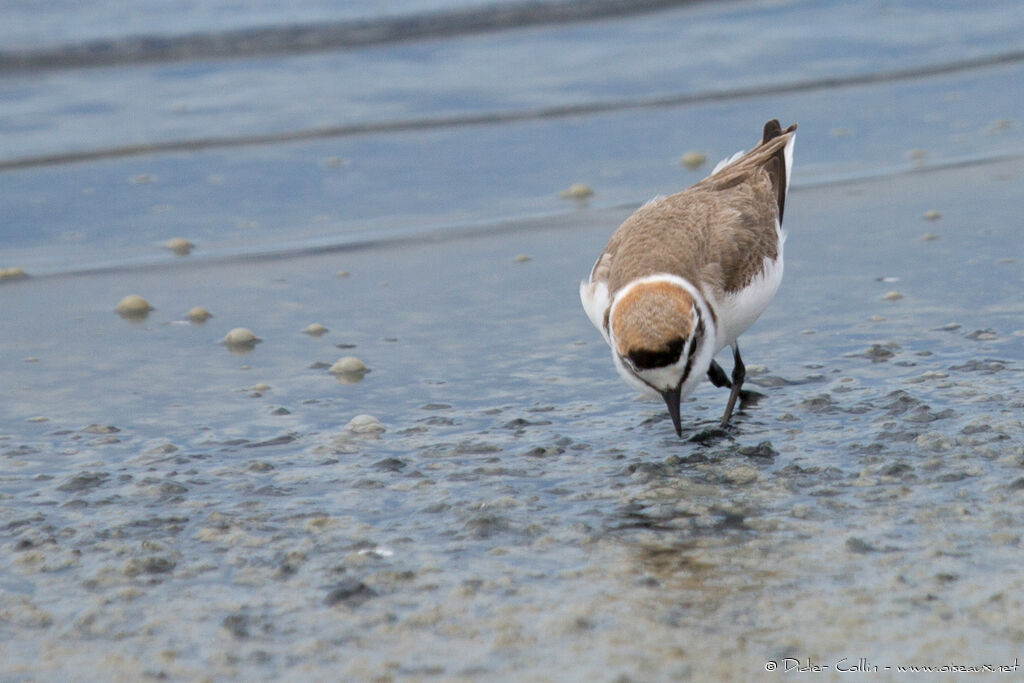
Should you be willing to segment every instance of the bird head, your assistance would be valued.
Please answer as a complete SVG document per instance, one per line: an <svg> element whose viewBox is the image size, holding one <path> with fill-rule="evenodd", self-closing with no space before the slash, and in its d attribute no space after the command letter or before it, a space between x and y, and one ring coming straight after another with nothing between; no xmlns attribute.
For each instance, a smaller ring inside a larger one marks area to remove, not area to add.
<svg viewBox="0 0 1024 683"><path fill-rule="evenodd" d="M609 312L609 328L616 366L624 378L643 389L656 391L665 400L676 432L681 436L680 399L698 384L705 374L713 356L713 330L708 330L707 308L699 294L680 279L666 277L645 279L634 283L617 296Z"/></svg>

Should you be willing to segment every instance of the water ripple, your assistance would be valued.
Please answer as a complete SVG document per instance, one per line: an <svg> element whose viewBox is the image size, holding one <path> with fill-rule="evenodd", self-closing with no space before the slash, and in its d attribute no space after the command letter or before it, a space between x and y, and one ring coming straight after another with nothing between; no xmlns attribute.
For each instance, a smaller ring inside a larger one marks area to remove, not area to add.
<svg viewBox="0 0 1024 683"><path fill-rule="evenodd" d="M458 8L392 17L387 16L305 24L238 29L211 33L201 32L174 36L144 35L95 40L41 49L0 51L0 70L29 70L74 68L215 58L294 54L386 44L412 40L443 38L538 25L567 23L643 13L692 4L701 0L590 0L583 2L564 0L542 3L522 0L476 7Z"/></svg>
<svg viewBox="0 0 1024 683"><path fill-rule="evenodd" d="M331 125L260 134L214 136L99 148L51 154L0 159L0 171L162 153L285 143L328 138L339 138L375 134L432 130L582 116L622 111L677 107L719 102L918 79L1016 63L1024 61L1024 50L1016 50L971 59L842 76L830 76L783 83L767 83L716 90L617 99L524 109L471 113L460 115L416 118Z"/></svg>

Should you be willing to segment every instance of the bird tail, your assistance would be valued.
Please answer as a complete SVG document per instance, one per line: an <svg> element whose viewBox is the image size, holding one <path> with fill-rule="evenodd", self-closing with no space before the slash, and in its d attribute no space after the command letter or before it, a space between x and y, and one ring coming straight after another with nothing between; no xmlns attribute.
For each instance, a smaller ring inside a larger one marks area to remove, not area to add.
<svg viewBox="0 0 1024 683"><path fill-rule="evenodd" d="M778 138L783 137L787 138L784 145L778 147L762 167L768 172L775 190L778 204L780 225L783 219L785 200L789 185L793 160L793 149L797 124L793 124L783 130L777 119L773 119L764 124L763 137L761 146L767 145Z"/></svg>

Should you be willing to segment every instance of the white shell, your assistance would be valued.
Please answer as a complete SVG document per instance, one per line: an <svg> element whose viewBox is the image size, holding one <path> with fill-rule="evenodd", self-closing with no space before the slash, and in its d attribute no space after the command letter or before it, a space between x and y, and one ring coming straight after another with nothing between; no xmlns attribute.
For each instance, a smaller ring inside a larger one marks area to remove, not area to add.
<svg viewBox="0 0 1024 683"><path fill-rule="evenodd" d="M233 328L226 336L223 341L226 345L241 347L254 345L262 340L255 335L252 331L246 328Z"/></svg>
<svg viewBox="0 0 1024 683"><path fill-rule="evenodd" d="M361 374L366 372L370 369L359 358L352 356L347 356L340 359L333 364L330 369L331 373L344 375Z"/></svg>
<svg viewBox="0 0 1024 683"><path fill-rule="evenodd" d="M121 315L127 317L145 317L153 308L146 299L139 295L132 294L125 297L120 301L115 310Z"/></svg>
<svg viewBox="0 0 1024 683"><path fill-rule="evenodd" d="M204 322L213 316L206 308L196 306L188 311L187 316L191 321L199 323Z"/></svg>
<svg viewBox="0 0 1024 683"><path fill-rule="evenodd" d="M346 431L358 434L379 434L385 431L385 427L381 423L376 417L366 414L361 414L352 418L345 427Z"/></svg>

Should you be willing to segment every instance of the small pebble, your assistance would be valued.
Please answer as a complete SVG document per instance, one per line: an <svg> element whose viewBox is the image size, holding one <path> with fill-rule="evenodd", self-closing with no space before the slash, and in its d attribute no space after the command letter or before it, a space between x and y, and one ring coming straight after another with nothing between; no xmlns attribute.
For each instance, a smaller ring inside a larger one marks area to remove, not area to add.
<svg viewBox="0 0 1024 683"><path fill-rule="evenodd" d="M683 166L690 170L696 170L702 166L706 162L707 158L705 154L697 151L690 151L683 155L681 162Z"/></svg>
<svg viewBox="0 0 1024 683"><path fill-rule="evenodd" d="M894 290L886 293L882 298L883 300L892 301L898 300L903 298L903 295L899 292Z"/></svg>
<svg viewBox="0 0 1024 683"><path fill-rule="evenodd" d="M876 551L876 548L862 539L855 537L851 537L846 540L845 546L847 550L852 553L861 554L871 553Z"/></svg>
<svg viewBox="0 0 1024 683"><path fill-rule="evenodd" d="M939 235L932 233L925 233L921 238L922 240L927 242L932 241L939 240Z"/></svg>
<svg viewBox="0 0 1024 683"><path fill-rule="evenodd" d="M324 601L325 604L332 607L339 604L342 604L351 608L355 608L379 594L362 582L352 578L344 580L331 589Z"/></svg>
<svg viewBox="0 0 1024 683"><path fill-rule="evenodd" d="M883 316L879 315L876 314L868 318L868 321L873 322L881 322L886 320Z"/></svg>
<svg viewBox="0 0 1024 683"><path fill-rule="evenodd" d="M346 278L350 276L350 272L345 270L340 270L335 273L335 277L342 278Z"/></svg>
<svg viewBox="0 0 1024 683"><path fill-rule="evenodd" d="M590 197L594 194L593 190L588 186L582 183L574 183L568 188L560 192L559 197L565 199L582 199Z"/></svg>
<svg viewBox="0 0 1024 683"><path fill-rule="evenodd" d="M96 423L90 423L81 431L92 434L111 434L120 432L120 429L113 425L104 425Z"/></svg>
<svg viewBox="0 0 1024 683"><path fill-rule="evenodd" d="M357 434L379 434L385 431L385 427L381 423L376 417L366 414L360 414L351 419L345 427L345 430Z"/></svg>
<svg viewBox="0 0 1024 683"><path fill-rule="evenodd" d="M212 314L206 309L202 307L192 307L187 314L187 318L194 323L203 323L207 320L212 317Z"/></svg>
<svg viewBox="0 0 1024 683"><path fill-rule="evenodd" d="M916 441L917 446L923 450L940 451L949 451L953 446L953 442L945 435L940 432L933 431L924 433L917 436Z"/></svg>
<svg viewBox="0 0 1024 683"><path fill-rule="evenodd" d="M154 175L142 173L134 176L129 180L134 184L151 184L155 182L156 179Z"/></svg>
<svg viewBox="0 0 1024 683"><path fill-rule="evenodd" d="M341 157L333 156L326 159L326 165L333 168L337 168L339 167L346 166L350 163Z"/></svg>
<svg viewBox="0 0 1024 683"><path fill-rule="evenodd" d="M930 221L935 221L941 218L941 215L939 211L933 209L927 211L923 214L923 218Z"/></svg>
<svg viewBox="0 0 1024 683"><path fill-rule="evenodd" d="M246 349L250 349L262 340L255 335L252 331L246 328L234 328L227 334L222 343L226 344L229 348Z"/></svg>
<svg viewBox="0 0 1024 683"><path fill-rule="evenodd" d="M328 328L321 324L317 323L312 323L302 330L306 334L318 337L328 332Z"/></svg>
<svg viewBox="0 0 1024 683"><path fill-rule="evenodd" d="M922 149L912 149L907 152L907 156L912 160L916 162L920 162L924 160L927 156L927 152Z"/></svg>
<svg viewBox="0 0 1024 683"><path fill-rule="evenodd" d="M330 368L330 372L337 375L361 375L369 371L368 367L359 358L352 356L346 356L335 362Z"/></svg>
<svg viewBox="0 0 1024 683"><path fill-rule="evenodd" d="M186 239L178 237L168 240L163 246L177 255L181 256L188 255L194 247L195 245Z"/></svg>
<svg viewBox="0 0 1024 683"><path fill-rule="evenodd" d="M261 382L256 384L252 386L250 390L253 391L263 393L268 391L271 389L270 385Z"/></svg>
<svg viewBox="0 0 1024 683"><path fill-rule="evenodd" d="M4 281L21 279L27 277L27 275L23 269L19 267L11 267L9 268L0 268L0 282Z"/></svg>
<svg viewBox="0 0 1024 683"><path fill-rule="evenodd" d="M128 295L121 300L115 309L118 314L126 318L145 318L153 308L146 299L139 295Z"/></svg>
<svg viewBox="0 0 1024 683"><path fill-rule="evenodd" d="M523 263L531 261L532 257L528 255L524 254L518 254L514 259L516 262Z"/></svg>
<svg viewBox="0 0 1024 683"><path fill-rule="evenodd" d="M730 469L722 473L722 477L730 483L737 485L746 485L757 481L761 476L758 470L754 468L746 466L738 466Z"/></svg>

